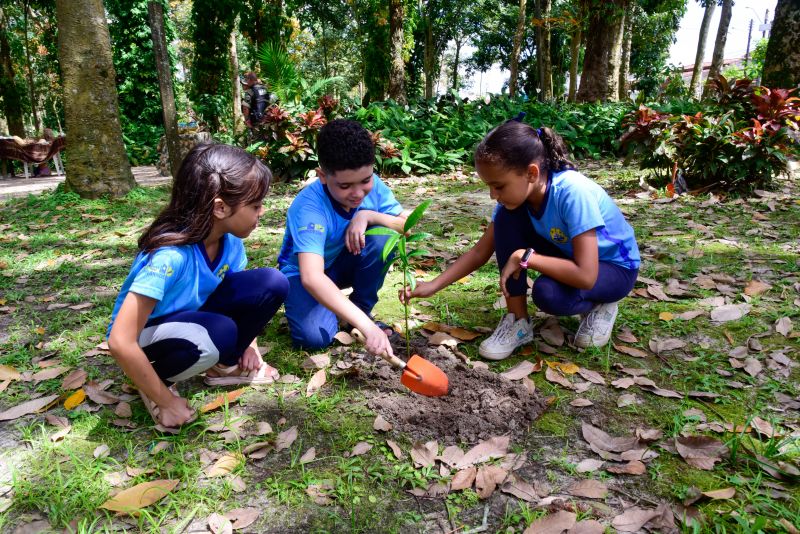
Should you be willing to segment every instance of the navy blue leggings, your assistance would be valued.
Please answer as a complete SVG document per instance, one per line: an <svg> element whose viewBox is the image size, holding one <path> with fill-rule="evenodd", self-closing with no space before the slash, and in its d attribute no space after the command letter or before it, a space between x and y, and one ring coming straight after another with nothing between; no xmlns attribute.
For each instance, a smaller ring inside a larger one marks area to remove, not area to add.
<svg viewBox="0 0 800 534"><path fill-rule="evenodd" d="M626 296L633 289L639 270L631 270L615 264L601 261L599 265L598 276L595 284L589 291L575 288L542 274L534 282L532 294L533 303L544 312L558 316L564 316L587 313L595 304L617 302ZM566 258L565 254L553 243L536 233L529 217L527 205L523 205L513 211L502 207L497 211L494 222L494 234L496 254L499 268L501 272L512 253L517 250L531 247L539 254L555 257ZM506 283L506 287L511 296L525 295L527 291L527 279L522 273L517 280L510 276Z"/></svg>
<svg viewBox="0 0 800 534"><path fill-rule="evenodd" d="M228 274L199 310L178 312L157 318L148 322L139 337L139 343L160 378L168 385L191 378L218 363L228 366L236 364L246 348L264 328L287 297L289 284L285 276L276 269L260 268Z"/></svg>

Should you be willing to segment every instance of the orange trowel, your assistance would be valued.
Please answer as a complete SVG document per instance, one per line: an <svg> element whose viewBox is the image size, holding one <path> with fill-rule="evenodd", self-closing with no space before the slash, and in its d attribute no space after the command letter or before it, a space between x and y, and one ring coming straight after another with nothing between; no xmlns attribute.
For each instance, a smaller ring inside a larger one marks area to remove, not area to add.
<svg viewBox="0 0 800 534"><path fill-rule="evenodd" d="M394 367L403 370L401 378L401 383L411 390L422 395L434 397L447 395L449 386L449 381L447 375L438 367L429 361L417 355L413 355L406 363L396 356L389 356L385 353L380 356Z"/></svg>

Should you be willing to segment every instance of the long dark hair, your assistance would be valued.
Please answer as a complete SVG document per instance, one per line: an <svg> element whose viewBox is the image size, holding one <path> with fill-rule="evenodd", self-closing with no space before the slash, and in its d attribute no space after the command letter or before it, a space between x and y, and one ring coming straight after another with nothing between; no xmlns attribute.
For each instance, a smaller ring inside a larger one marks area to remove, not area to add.
<svg viewBox="0 0 800 534"><path fill-rule="evenodd" d="M213 226L214 199L219 198L226 204L236 209L240 206L262 200L268 191L272 178L270 169L256 158L242 149L228 145L207 143L197 145L187 154L174 180L170 202L138 240L139 250L148 252L160 247L185 245L200 242L208 236Z"/></svg>
<svg viewBox="0 0 800 534"><path fill-rule="evenodd" d="M475 152L475 162L499 165L505 168L521 171L525 171L531 163L536 163L546 171L559 172L568 169L575 169L575 165L569 158L568 150L562 138L552 129L545 127L536 129L518 120L512 119L491 130L478 145Z"/></svg>

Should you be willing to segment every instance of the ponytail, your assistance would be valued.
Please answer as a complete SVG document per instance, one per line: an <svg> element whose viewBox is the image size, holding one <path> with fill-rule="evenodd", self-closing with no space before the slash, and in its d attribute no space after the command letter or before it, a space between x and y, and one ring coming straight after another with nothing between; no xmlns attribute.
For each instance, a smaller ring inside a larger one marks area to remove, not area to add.
<svg viewBox="0 0 800 534"><path fill-rule="evenodd" d="M569 152L562 138L553 129L546 127L542 127L536 130L539 138L545 149L546 158L545 167L554 172L559 172L570 169L573 170L576 168L574 163L569 158Z"/></svg>
<svg viewBox="0 0 800 534"><path fill-rule="evenodd" d="M535 129L528 125L521 122L521 116L508 121L490 131L478 145L475 152L475 163L479 162L500 165L504 167L521 171L526 170L531 163L536 163L546 171L559 172L569 169L575 169L575 165L569 158L568 150L562 138L552 129L545 127Z"/></svg>

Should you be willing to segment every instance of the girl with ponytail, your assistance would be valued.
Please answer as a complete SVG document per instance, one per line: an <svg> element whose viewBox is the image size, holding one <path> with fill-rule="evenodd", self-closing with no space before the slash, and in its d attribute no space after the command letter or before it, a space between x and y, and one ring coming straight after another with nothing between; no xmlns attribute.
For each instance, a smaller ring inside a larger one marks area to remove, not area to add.
<svg viewBox="0 0 800 534"><path fill-rule="evenodd" d="M136 387L158 430L177 433L180 426L193 420L195 413L177 392L176 384L204 372L207 385L266 384L277 378L277 371L262 360L255 340L286 298L289 284L283 274L272 268L245 269L247 261L242 240L255 229L264 210L263 201L273 176L265 165L242 149L220 144L202 144L192 149L184 160L174 180L170 202L139 239L139 250L114 306L108 337L109 351Z"/></svg>
<svg viewBox="0 0 800 534"><path fill-rule="evenodd" d="M618 302L632 290L638 273L640 257L633 230L611 198L599 185L575 170L563 140L550 128L535 129L522 122L523 114L488 132L475 151L475 169L489 188L490 197L498 202L491 222L477 244L431 282L418 282L415 291L401 292L400 299L405 302L414 297L428 297L484 265L495 252L500 270L500 287L506 299L508 311L492 335L481 343L478 353L487 359L498 360L506 358L518 347L533 340L533 330L527 307L527 277L522 271L537 271L532 291L532 302L544 312L558 316L581 315L581 322L573 343L578 347L601 347L608 343L617 316Z"/></svg>

